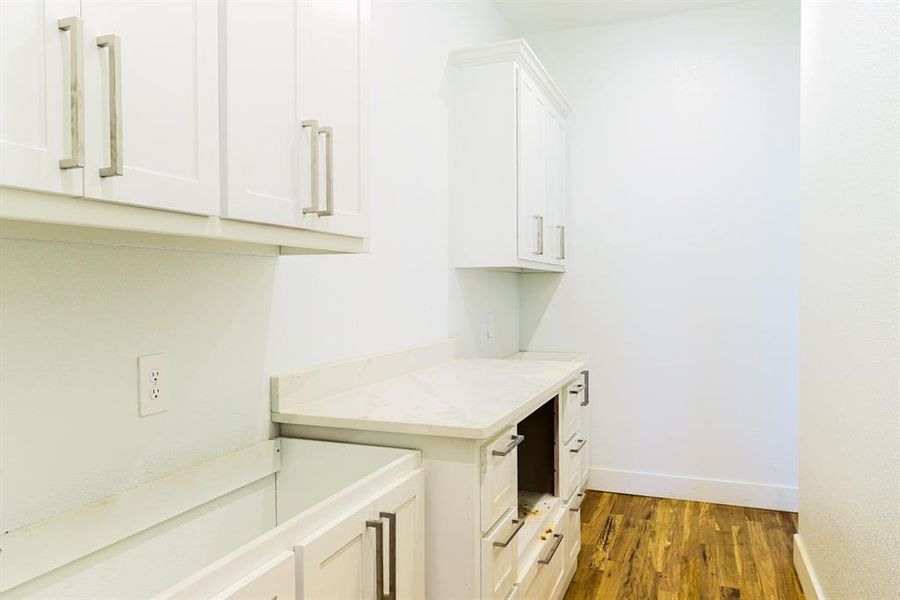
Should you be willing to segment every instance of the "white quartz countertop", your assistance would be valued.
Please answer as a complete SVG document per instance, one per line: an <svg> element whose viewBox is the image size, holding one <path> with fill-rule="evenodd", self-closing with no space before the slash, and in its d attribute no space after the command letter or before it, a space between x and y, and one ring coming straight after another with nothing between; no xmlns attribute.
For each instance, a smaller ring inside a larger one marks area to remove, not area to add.
<svg viewBox="0 0 900 600"><path fill-rule="evenodd" d="M521 353L505 359L462 359L450 360L336 394L279 407L272 415L273 422L423 435L479 439L489 438L520 420L549 399L579 374L585 364L585 356L580 354L543 354Z"/></svg>

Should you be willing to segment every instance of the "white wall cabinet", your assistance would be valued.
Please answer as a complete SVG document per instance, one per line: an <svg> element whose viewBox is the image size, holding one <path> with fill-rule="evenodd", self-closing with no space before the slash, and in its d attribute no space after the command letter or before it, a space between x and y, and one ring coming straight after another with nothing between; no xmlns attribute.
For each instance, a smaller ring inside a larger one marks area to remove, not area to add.
<svg viewBox="0 0 900 600"><path fill-rule="evenodd" d="M191 213L212 215L219 213L218 9L216 3L200 0L170 0L166 2L81 0L81 14L84 25L85 115L85 140L84 195L89 198Z"/></svg>
<svg viewBox="0 0 900 600"><path fill-rule="evenodd" d="M79 21L80 8L78 0L8 0L0 3L0 185L77 196L83 193L82 169L71 166L84 163L77 155L77 146L71 142L84 132L83 115L72 109L74 95L83 93L82 65L73 54L73 49L80 49L83 35ZM71 26L61 31L59 21L71 17Z"/></svg>
<svg viewBox="0 0 900 600"><path fill-rule="evenodd" d="M368 213L366 194L366 75L369 0L264 2L188 0L157 2L144 0L12 0L0 3L0 213L4 235L211 249L225 248L264 253L357 252L367 249Z"/></svg>
<svg viewBox="0 0 900 600"><path fill-rule="evenodd" d="M455 68L455 100L453 107L451 238L453 262L455 267L529 271L561 271L565 270L566 123L571 111L560 91L524 40L516 40L455 52L450 56Z"/></svg>
<svg viewBox="0 0 900 600"><path fill-rule="evenodd" d="M367 234L365 179L365 53L369 5L367 0L335 2L294 0L285 2L249 2L231 1L226 3L226 89L227 183L225 213L230 218L358 236Z"/></svg>

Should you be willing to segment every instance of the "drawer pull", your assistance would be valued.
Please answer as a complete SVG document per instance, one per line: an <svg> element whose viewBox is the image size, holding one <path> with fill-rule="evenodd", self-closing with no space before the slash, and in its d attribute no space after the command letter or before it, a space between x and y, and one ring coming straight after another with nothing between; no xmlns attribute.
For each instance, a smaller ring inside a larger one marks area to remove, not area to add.
<svg viewBox="0 0 900 600"><path fill-rule="evenodd" d="M583 401L581 402L581 406L587 406L589 403L589 371L584 369L581 373L583 376L585 390L584 397Z"/></svg>
<svg viewBox="0 0 900 600"><path fill-rule="evenodd" d="M515 527L507 539L503 542L494 541L493 544L494 547L502 548L506 548L512 541L525 524L524 518L521 520L517 519L513 519L512 522L515 526Z"/></svg>
<svg viewBox="0 0 900 600"><path fill-rule="evenodd" d="M383 580L384 565L383 546L383 524L381 520L369 520L365 522L367 527L375 528L375 548L376 552L375 559L376 589L375 600L383 600L384 595L383 590L384 585Z"/></svg>
<svg viewBox="0 0 900 600"><path fill-rule="evenodd" d="M121 38L114 34L96 37L96 45L101 48L108 48L109 82L109 131L110 163L109 167L100 167L99 174L101 178L121 176L124 174L124 142L123 131L121 62L122 64Z"/></svg>
<svg viewBox="0 0 900 600"><path fill-rule="evenodd" d="M586 444L586 440L584 439L579 439L578 441L579 445L575 448L571 448L569 451L573 453L577 453L581 451Z"/></svg>
<svg viewBox="0 0 900 600"><path fill-rule="evenodd" d="M58 20L58 29L63 32L68 31L70 35L70 84L69 88L70 96L70 118L71 156L59 160L59 169L83 168L84 164L84 120L83 59L82 50L83 28L81 19L77 17L69 17Z"/></svg>
<svg viewBox="0 0 900 600"><path fill-rule="evenodd" d="M571 394L577 394L581 392L584 388L584 384L580 383L569 390L570 395Z"/></svg>
<svg viewBox="0 0 900 600"><path fill-rule="evenodd" d="M550 551L549 555L544 559L537 560L540 565L546 565L550 563L559 547L564 537L564 534L553 534L554 540L553 546Z"/></svg>
<svg viewBox="0 0 900 600"><path fill-rule="evenodd" d="M577 506L570 506L569 509L570 511L575 512L579 511L583 502L585 496L585 492L582 492L577 494L578 500L579 498Z"/></svg>
<svg viewBox="0 0 900 600"><path fill-rule="evenodd" d="M376 600L396 600L396 513L379 512L379 520L371 520L366 522L366 526L375 529L376 539ZM384 593L383 568L384 564L383 541L383 519L387 519L389 523L389 590L387 594Z"/></svg>
<svg viewBox="0 0 900 600"><path fill-rule="evenodd" d="M524 435L512 435L510 444L503 450L493 450L491 455L498 456L506 456L514 449L524 441L525 437Z"/></svg>

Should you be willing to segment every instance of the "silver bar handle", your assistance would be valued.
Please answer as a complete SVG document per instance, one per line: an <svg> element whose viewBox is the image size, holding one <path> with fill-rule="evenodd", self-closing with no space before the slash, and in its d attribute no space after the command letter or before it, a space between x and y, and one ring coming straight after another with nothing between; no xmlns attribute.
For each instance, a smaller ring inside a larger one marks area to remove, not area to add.
<svg viewBox="0 0 900 600"><path fill-rule="evenodd" d="M549 555L544 559L537 560L540 565L546 565L551 562L562 541L564 537L564 534L559 534L553 533L554 540L554 544L550 551Z"/></svg>
<svg viewBox="0 0 900 600"><path fill-rule="evenodd" d="M318 216L330 216L334 214L333 199L333 128L330 126L319 128L319 133L324 133L326 140L326 209L317 211Z"/></svg>
<svg viewBox="0 0 900 600"><path fill-rule="evenodd" d="M100 178L123 176L124 153L123 148L123 127L121 89L121 38L114 34L96 37L96 45L101 48L107 47L109 52L109 122L110 166L100 168Z"/></svg>
<svg viewBox="0 0 900 600"><path fill-rule="evenodd" d="M570 449L570 452L574 453L578 453L579 452L583 449L587 442L586 439L580 439L576 441L580 444L575 448Z"/></svg>
<svg viewBox="0 0 900 600"><path fill-rule="evenodd" d="M375 600L383 600L384 596L383 589L384 585L383 580L384 563L383 548L383 522L380 520L366 520L366 528L370 527L375 529L376 564L376 589Z"/></svg>
<svg viewBox="0 0 900 600"><path fill-rule="evenodd" d="M557 235L558 249L557 259L561 260L565 259L565 226L561 225L556 226L557 231Z"/></svg>
<svg viewBox="0 0 900 600"><path fill-rule="evenodd" d="M533 215L532 220L535 238L534 241L534 246L533 255L543 255L544 250L543 245L543 215Z"/></svg>
<svg viewBox="0 0 900 600"><path fill-rule="evenodd" d="M384 596L384 600L396 600L397 563L396 554L396 513L380 512L378 516L382 519L387 519L390 527L389 534L389 574L388 593Z"/></svg>
<svg viewBox="0 0 900 600"><path fill-rule="evenodd" d="M513 519L512 524L516 526L504 542L493 541L493 547L506 548L512 541L525 524L525 519Z"/></svg>
<svg viewBox="0 0 900 600"><path fill-rule="evenodd" d="M581 373L583 375L585 392L584 396L584 400L581 402L581 406L587 406L589 403L589 389L590 391L589 379L590 375L588 370L582 370Z"/></svg>
<svg viewBox="0 0 900 600"><path fill-rule="evenodd" d="M503 450L493 450L491 455L498 456L506 456L514 449L524 441L525 437L524 435L512 435L510 444Z"/></svg>
<svg viewBox="0 0 900 600"><path fill-rule="evenodd" d="M302 120L301 127L310 129L310 206L302 209L303 214L315 214L319 216L333 216L333 128L329 126L319 126L318 120ZM326 206L324 210L320 209L319 186L319 157L318 140L320 134L324 134L326 139L325 157L326 163Z"/></svg>
<svg viewBox="0 0 900 600"><path fill-rule="evenodd" d="M576 494L579 499L577 506L570 506L569 509L570 511L575 512L579 511L583 502L585 497L585 492L581 492Z"/></svg>
<svg viewBox="0 0 900 600"><path fill-rule="evenodd" d="M319 128L318 121L314 119L312 120L305 120L301 122L301 127L310 129L310 206L302 209L303 214L319 213L319 187L318 174L319 170L318 165L318 144Z"/></svg>
<svg viewBox="0 0 900 600"><path fill-rule="evenodd" d="M58 29L64 32L69 31L70 41L70 136L71 141L70 156L59 160L59 168L64 170L84 167L84 97L83 82L84 78L83 67L83 27L82 20L78 17L69 17L58 20Z"/></svg>

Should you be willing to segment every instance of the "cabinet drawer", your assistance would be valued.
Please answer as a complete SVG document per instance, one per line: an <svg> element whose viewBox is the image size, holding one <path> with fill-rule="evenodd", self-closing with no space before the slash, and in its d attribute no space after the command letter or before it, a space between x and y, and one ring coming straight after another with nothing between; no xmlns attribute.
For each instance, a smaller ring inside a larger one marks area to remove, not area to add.
<svg viewBox="0 0 900 600"><path fill-rule="evenodd" d="M485 532L492 528L508 509L517 507L517 446L525 439L517 434L514 426L503 433L497 438L483 447L481 459L482 463L481 496L481 530Z"/></svg>
<svg viewBox="0 0 900 600"><path fill-rule="evenodd" d="M581 487L581 482L583 475L583 471L582 462L586 454L587 442L584 436L580 434L576 434L564 448L561 460L564 464L563 473L563 483L561 492L562 498L568 498L576 490Z"/></svg>
<svg viewBox="0 0 900 600"><path fill-rule="evenodd" d="M518 544L517 535L524 523L516 518L516 509L512 508L504 514L497 526L482 539L482 600L504 600L510 597L511 591L515 584L518 565Z"/></svg>
<svg viewBox="0 0 900 600"><path fill-rule="evenodd" d="M580 376L564 388L562 430L562 439L563 443L568 443L574 435L583 429L583 412L582 405L585 395L585 387L582 379Z"/></svg>
<svg viewBox="0 0 900 600"><path fill-rule="evenodd" d="M582 474L580 486L586 489L589 478L590 470L589 460L590 456L589 440L580 453L581 455L581 468Z"/></svg>
<svg viewBox="0 0 900 600"><path fill-rule="evenodd" d="M577 563L577 559L581 546L581 504L584 499L585 492L584 488L578 488L572 495L568 502L566 503L567 527L565 542L566 554L566 572L570 571Z"/></svg>
<svg viewBox="0 0 900 600"><path fill-rule="evenodd" d="M525 600L547 600L555 598L560 595L561 587L565 583L566 561L566 538L568 534L568 523L567 510L560 518L550 535L543 541L534 563L527 571L519 582L521 589L520 597Z"/></svg>
<svg viewBox="0 0 900 600"><path fill-rule="evenodd" d="M254 600L262 598L273 600L289 600L295 598L295 581L294 552L284 552L268 563L239 580L224 590L213 596L214 600Z"/></svg>

